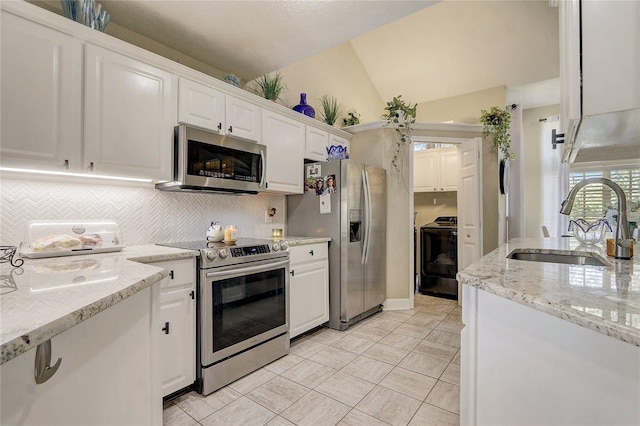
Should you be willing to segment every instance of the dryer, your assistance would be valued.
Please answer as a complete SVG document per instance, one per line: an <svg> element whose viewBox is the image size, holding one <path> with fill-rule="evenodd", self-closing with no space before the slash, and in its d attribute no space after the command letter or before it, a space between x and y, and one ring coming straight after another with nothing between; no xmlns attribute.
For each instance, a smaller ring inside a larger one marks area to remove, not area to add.
<svg viewBox="0 0 640 426"><path fill-rule="evenodd" d="M458 286L456 275L458 267L457 252L457 216L443 216L436 218L434 222L421 226L420 230L421 244L420 291L423 294L454 299L458 299Z"/></svg>

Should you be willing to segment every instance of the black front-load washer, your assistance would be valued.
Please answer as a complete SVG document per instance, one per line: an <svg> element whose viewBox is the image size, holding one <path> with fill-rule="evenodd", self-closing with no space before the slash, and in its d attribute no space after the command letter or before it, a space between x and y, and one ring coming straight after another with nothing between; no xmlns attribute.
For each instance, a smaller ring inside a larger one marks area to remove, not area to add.
<svg viewBox="0 0 640 426"><path fill-rule="evenodd" d="M421 226L420 230L421 244L421 267L420 292L423 294L454 299L458 299L458 286L456 275L458 266L457 253L457 216L452 216L437 217L434 222Z"/></svg>

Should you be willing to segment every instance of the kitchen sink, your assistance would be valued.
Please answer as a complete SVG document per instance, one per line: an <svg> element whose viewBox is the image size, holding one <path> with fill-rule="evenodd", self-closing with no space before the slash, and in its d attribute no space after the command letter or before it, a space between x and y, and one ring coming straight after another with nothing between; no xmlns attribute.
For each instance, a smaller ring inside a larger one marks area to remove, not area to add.
<svg viewBox="0 0 640 426"><path fill-rule="evenodd" d="M601 256L594 253L581 251L547 250L540 252L540 249L528 249L515 249L508 254L506 258L510 259L530 261L567 264L601 266L612 266L612 264Z"/></svg>

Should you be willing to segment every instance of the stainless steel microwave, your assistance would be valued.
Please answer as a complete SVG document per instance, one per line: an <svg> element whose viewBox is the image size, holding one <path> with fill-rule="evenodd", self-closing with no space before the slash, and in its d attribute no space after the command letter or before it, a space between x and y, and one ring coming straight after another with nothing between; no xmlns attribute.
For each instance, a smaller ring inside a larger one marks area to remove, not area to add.
<svg viewBox="0 0 640 426"><path fill-rule="evenodd" d="M254 194L266 190L265 174L266 160L266 146L184 124L179 124L174 131L173 164L173 181L155 184L157 189L167 191L210 192L232 194Z"/></svg>

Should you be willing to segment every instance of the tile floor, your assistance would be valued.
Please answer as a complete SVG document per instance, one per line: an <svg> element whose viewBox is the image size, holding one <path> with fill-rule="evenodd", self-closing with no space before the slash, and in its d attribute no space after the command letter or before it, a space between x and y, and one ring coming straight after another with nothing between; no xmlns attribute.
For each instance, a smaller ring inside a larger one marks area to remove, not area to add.
<svg viewBox="0 0 640 426"><path fill-rule="evenodd" d="M164 425L178 426L209 425L392 425L459 425L459 405L461 308L453 301L416 294L415 307L412 311L393 311L381 312L341 332L325 328L293 341L290 354L235 382L205 397L192 392L166 403L164 409Z"/></svg>

